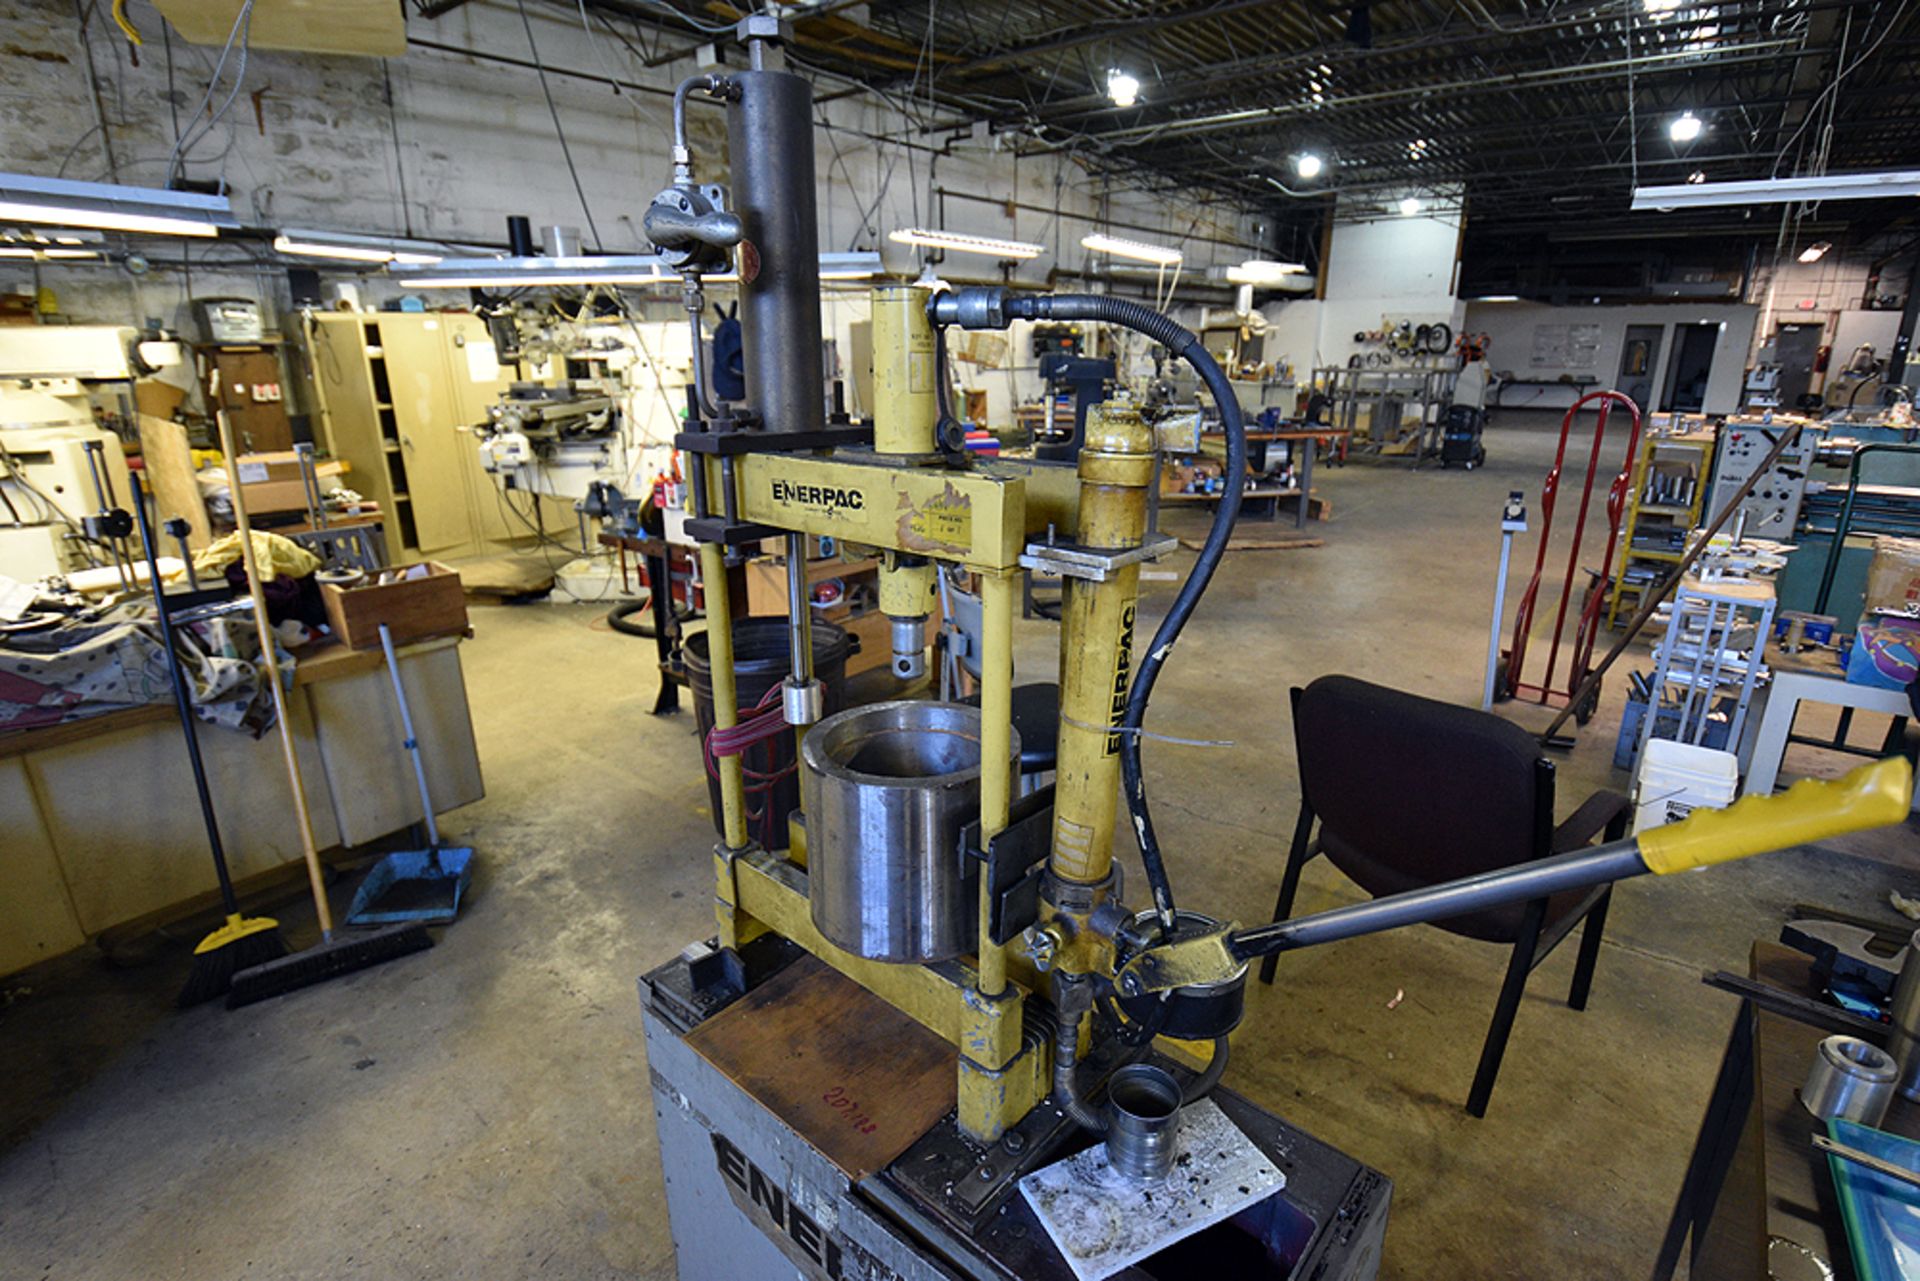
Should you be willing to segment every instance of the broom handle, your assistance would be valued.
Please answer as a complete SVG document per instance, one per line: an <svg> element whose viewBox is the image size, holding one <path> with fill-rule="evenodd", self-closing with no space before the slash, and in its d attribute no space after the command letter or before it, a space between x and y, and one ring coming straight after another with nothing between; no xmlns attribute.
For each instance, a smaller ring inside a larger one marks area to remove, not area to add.
<svg viewBox="0 0 1920 1281"><path fill-rule="evenodd" d="M331 941L334 927L318 853L315 846L308 803L302 781L277 656L276 641L269 623L264 593L254 551L230 420L223 407L215 410L223 451L228 465L229 487L262 657L276 713L282 752L294 803L296 818L316 913L325 940ZM217 406L221 403L217 393L212 399Z"/></svg>
<svg viewBox="0 0 1920 1281"><path fill-rule="evenodd" d="M405 736L404 744L409 754L420 795L425 825L430 845L437 852L440 845L440 838L421 753L402 680L396 653L388 625L383 623L379 625L379 634L384 652L388 671L393 686Z"/></svg>
<svg viewBox="0 0 1920 1281"><path fill-rule="evenodd" d="M138 475L129 474L132 496L147 559L151 586L176 707L181 723L196 791L216 872L223 906L228 916L239 916L240 909L229 870L198 741L191 695L175 646L175 633L164 591L155 538L146 507L144 488Z"/></svg>

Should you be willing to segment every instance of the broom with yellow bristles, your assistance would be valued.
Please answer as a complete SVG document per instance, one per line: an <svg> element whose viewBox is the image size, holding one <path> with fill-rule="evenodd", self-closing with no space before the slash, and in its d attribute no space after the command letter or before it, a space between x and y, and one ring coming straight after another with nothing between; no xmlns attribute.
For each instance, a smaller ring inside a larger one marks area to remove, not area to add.
<svg viewBox="0 0 1920 1281"><path fill-rule="evenodd" d="M138 517L169 675L188 751L188 756L218 881L226 922L201 941L195 950L192 970L177 1002L184 1008L226 995L237 972L286 956L288 949L275 919L242 915L230 874L200 752L191 692L175 646L175 635L158 562L157 543L147 511L141 479L136 475L131 477L133 504Z"/></svg>

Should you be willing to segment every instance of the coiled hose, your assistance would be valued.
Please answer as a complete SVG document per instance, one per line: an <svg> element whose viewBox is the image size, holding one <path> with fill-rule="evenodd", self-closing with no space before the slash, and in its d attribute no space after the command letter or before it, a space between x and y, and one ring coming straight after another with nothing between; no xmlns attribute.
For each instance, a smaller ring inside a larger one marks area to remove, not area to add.
<svg viewBox="0 0 1920 1281"><path fill-rule="evenodd" d="M994 311L1001 327L1011 320L1069 320L1111 323L1132 329L1165 346L1192 366L1211 394L1219 411L1226 439L1225 474L1232 480L1222 493L1207 539L1134 675L1120 729L1120 753L1124 792L1162 929L1173 929L1175 906L1164 863L1151 820L1141 765L1140 733L1150 696L1162 666L1220 563L1239 512L1246 466L1246 438L1241 412L1226 375L1195 334L1162 313L1127 300L1095 295L1006 296ZM949 294L935 300L935 323L959 321L968 310Z"/></svg>

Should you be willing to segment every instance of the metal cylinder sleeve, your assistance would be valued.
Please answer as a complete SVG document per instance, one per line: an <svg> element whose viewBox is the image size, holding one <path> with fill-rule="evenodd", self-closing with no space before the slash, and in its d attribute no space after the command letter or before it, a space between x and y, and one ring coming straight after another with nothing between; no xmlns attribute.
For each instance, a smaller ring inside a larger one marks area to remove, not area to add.
<svg viewBox="0 0 1920 1281"><path fill-rule="evenodd" d="M977 872L961 850L961 830L979 816L981 768L981 712L975 708L939 702L897 701L852 708L823 719L808 732L801 746L803 803L807 817L810 909L813 923L830 942L860 957L891 962L930 963L972 952L977 942ZM1000 764L1012 780L1020 747L1014 734L1008 759Z"/></svg>

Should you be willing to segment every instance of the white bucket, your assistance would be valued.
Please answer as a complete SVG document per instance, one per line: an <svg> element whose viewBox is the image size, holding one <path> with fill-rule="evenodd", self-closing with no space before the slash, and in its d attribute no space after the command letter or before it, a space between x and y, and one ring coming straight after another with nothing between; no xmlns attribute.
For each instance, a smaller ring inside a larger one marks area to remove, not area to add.
<svg viewBox="0 0 1920 1281"><path fill-rule="evenodd" d="M1724 808L1736 798L1739 776L1738 763L1734 753L1666 739L1651 739L1645 746L1635 787L1635 833L1684 818L1695 808Z"/></svg>

